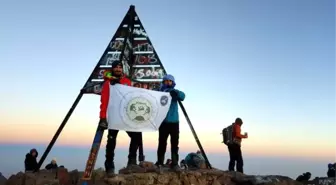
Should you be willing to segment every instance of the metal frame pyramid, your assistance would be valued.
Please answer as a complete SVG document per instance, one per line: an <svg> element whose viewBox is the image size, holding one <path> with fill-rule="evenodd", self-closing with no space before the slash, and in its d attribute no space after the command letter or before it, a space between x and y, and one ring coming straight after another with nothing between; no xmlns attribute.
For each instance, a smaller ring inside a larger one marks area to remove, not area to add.
<svg viewBox="0 0 336 185"><path fill-rule="evenodd" d="M111 70L112 64L115 60L122 61L124 68L123 70L125 75L132 81L132 85L138 83L143 88L154 90L158 89L161 81L166 72L144 28L135 10L135 6L131 5L127 13L123 19L112 39L110 41L99 61L81 90L52 139L42 156L38 164L36 171L40 168L64 127L84 94L93 94L100 95L103 82L103 73L107 70ZM212 168L207 158L199 140L182 103L178 102L185 116L192 131L196 141L206 161L208 167Z"/></svg>

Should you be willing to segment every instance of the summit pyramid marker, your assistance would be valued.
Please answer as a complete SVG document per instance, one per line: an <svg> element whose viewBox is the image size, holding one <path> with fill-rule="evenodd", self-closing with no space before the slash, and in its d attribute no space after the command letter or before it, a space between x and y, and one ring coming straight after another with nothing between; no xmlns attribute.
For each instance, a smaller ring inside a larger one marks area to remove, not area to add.
<svg viewBox="0 0 336 185"><path fill-rule="evenodd" d="M163 77L166 73L161 61L150 40L147 33L142 24L135 10L135 6L131 5L129 9L111 40L108 44L105 50L94 69L75 100L49 144L41 157L35 170L38 171L52 148L61 132L84 94L93 94L100 95L104 79L103 76L105 71L111 70L113 61L122 61L123 65L123 72L132 82L132 86L136 84L143 88L154 90L158 90ZM92 171L94 167L99 148L102 140L103 132L98 127L95 136L87 163L86 168L86 179L90 179ZM202 152L207 164L211 169L211 166L207 159L202 147L181 102L179 102L184 114L193 133L197 143ZM140 146L140 151L143 151L142 146Z"/></svg>
<svg viewBox="0 0 336 185"><path fill-rule="evenodd" d="M103 80L103 71L111 69L112 62L117 61L122 61L124 67L123 72L132 81L132 85L136 83L140 83L142 88L153 89L157 89L162 79L166 72L157 53L154 48L137 14L133 5L131 5L127 13L107 47L99 61L83 88L84 93L91 94L100 94Z"/></svg>

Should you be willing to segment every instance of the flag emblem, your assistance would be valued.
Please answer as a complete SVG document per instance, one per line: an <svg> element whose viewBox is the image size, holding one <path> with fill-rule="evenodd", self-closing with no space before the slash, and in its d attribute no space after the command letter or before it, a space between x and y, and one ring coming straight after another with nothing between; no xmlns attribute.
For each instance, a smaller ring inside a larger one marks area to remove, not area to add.
<svg viewBox="0 0 336 185"><path fill-rule="evenodd" d="M127 114L129 118L129 119L139 124L143 124L142 123L147 121L150 119L152 112L152 106L150 102L145 98L141 97L136 97L129 101L127 107Z"/></svg>
<svg viewBox="0 0 336 185"><path fill-rule="evenodd" d="M164 95L163 95L160 100L161 105L164 106L167 104L169 99L168 100L168 96Z"/></svg>
<svg viewBox="0 0 336 185"><path fill-rule="evenodd" d="M168 113L171 102L171 98L169 93L150 90L117 84L110 87L110 95L108 109L108 118L109 129L121 130L137 132L150 131L157 131Z"/></svg>

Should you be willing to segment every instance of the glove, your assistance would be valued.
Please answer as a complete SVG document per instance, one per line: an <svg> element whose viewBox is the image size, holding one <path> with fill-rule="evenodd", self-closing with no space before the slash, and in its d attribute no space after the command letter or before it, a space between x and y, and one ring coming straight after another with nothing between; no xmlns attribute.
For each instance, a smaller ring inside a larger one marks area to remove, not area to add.
<svg viewBox="0 0 336 185"><path fill-rule="evenodd" d="M177 99L177 94L176 90L172 90L171 92L170 90L170 95L171 95L173 99Z"/></svg>
<svg viewBox="0 0 336 185"><path fill-rule="evenodd" d="M112 79L110 82L111 85L120 84L120 79L118 78L116 79Z"/></svg>
<svg viewBox="0 0 336 185"><path fill-rule="evenodd" d="M107 129L108 125L106 118L101 118L99 122L99 127L103 129L103 130Z"/></svg>

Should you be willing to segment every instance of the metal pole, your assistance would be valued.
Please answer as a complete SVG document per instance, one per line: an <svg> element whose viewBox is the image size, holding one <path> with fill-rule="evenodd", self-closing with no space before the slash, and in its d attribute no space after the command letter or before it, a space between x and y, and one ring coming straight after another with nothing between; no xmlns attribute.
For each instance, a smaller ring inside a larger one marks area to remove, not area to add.
<svg viewBox="0 0 336 185"><path fill-rule="evenodd" d="M187 113L181 101L179 99L178 101L179 105L181 108L190 127L197 144L201 152L203 157L204 157L206 163L209 168L212 169L211 165L200 142L196 133L194 129Z"/></svg>
<svg viewBox="0 0 336 185"><path fill-rule="evenodd" d="M78 104L84 93L80 92L70 109L66 115L58 129L54 135L52 139L47 148L40 159L36 168L34 171L34 172L38 171L46 158L48 154L52 148L57 139L68 120Z"/></svg>

